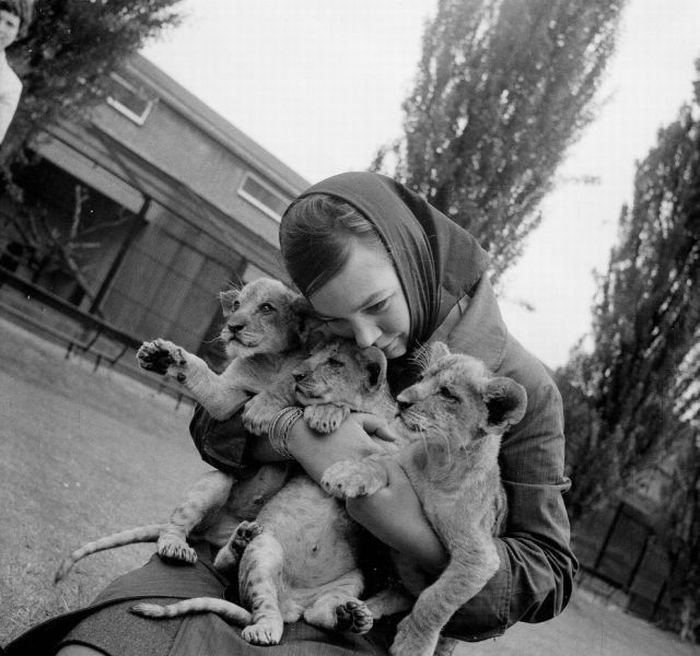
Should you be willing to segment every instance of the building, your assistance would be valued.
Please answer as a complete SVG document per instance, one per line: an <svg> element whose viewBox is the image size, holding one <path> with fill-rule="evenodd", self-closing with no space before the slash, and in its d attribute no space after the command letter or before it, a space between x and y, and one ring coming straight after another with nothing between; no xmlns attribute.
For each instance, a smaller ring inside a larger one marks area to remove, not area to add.
<svg viewBox="0 0 700 656"><path fill-rule="evenodd" d="M278 222L287 203L309 183L204 104L145 58L137 54L112 76L108 102L96 109L88 125L63 123L46 129L31 146L37 158L18 182L25 192L25 206L2 204L2 242L5 266L17 277L23 278L138 340L164 336L195 352L217 332L220 318L217 293L231 283L265 274L284 279L278 248Z"/></svg>

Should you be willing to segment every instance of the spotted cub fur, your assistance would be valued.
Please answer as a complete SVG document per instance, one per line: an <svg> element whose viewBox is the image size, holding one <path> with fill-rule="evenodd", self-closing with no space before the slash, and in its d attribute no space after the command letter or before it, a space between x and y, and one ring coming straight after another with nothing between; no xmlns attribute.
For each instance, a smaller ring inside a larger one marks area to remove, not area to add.
<svg viewBox="0 0 700 656"><path fill-rule="evenodd" d="M419 497L426 516L449 553L449 564L434 583L427 581L406 557L396 554L396 564L402 580L416 599L411 611L400 623L389 653L393 656L431 656L435 653L451 653L452 646L440 640L440 631L456 611L483 588L499 567L500 561L493 537L499 530L506 513L506 501L499 474L498 454L503 433L524 416L527 401L524 388L510 378L496 377L478 360L466 355L450 354L445 344L437 343L426 351L426 361L420 381L403 391L397 398L401 425L418 439L410 440L396 456ZM388 484L387 471L382 464L384 456L372 456L361 461L336 463L323 473L322 484L328 492L342 498L371 494ZM376 616L400 611L407 606L404 594L386 592L366 603Z"/></svg>
<svg viewBox="0 0 700 656"><path fill-rule="evenodd" d="M226 601L207 598L190 599L165 607L153 604L138 604L132 611L150 617L170 617L192 612L211 611L244 626L242 634L250 643L261 645L278 644L285 623L302 619L319 627L364 633L372 627L373 617L360 596L364 587L364 578L358 564L361 530L347 515L343 504L327 494L305 474L299 472L260 511L256 521L240 524L228 544L217 555L215 567L228 572L238 564L239 595L244 607ZM360 349L350 341L334 339L320 345L295 373L297 401L305 407L305 419L318 432L331 432L354 410L376 413L388 419L394 416L395 406L386 387L386 359L378 348Z"/></svg>

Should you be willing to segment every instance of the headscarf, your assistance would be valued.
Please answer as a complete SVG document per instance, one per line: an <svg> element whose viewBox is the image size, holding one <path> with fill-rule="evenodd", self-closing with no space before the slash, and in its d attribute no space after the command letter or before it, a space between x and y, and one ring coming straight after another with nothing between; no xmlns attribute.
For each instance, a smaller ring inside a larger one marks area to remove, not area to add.
<svg viewBox="0 0 700 656"><path fill-rule="evenodd" d="M349 172L330 177L305 190L299 197L320 193L327 194L344 201L356 208L374 227L391 257L407 301L411 320L411 331L409 335L409 350L427 340L458 300L471 292L479 281L489 262L488 256L471 234L403 185L386 176L368 172Z"/></svg>

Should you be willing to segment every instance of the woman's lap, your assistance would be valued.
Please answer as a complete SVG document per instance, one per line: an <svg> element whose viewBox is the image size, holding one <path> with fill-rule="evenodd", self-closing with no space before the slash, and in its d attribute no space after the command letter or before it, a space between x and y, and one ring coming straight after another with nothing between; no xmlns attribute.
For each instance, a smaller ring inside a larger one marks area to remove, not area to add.
<svg viewBox="0 0 700 656"><path fill-rule="evenodd" d="M251 645L240 637L240 628L230 625L219 617L209 613L167 620L155 620L138 617L127 610L136 600L149 599L163 604L172 599L204 595L221 597L232 591L226 581L207 564L207 553L200 549L200 561L194 566L164 564L156 555L145 565L115 580L87 607L52 619L29 630L6 647L7 656L18 656L27 654L52 656L59 645L82 644L91 646L113 656L189 656L194 653L203 656L237 655L244 656L259 654L297 656L368 654L379 655L387 653L388 636L392 626L386 625L366 636L356 636L321 630L301 622L287 625L280 645L275 647L259 647Z"/></svg>

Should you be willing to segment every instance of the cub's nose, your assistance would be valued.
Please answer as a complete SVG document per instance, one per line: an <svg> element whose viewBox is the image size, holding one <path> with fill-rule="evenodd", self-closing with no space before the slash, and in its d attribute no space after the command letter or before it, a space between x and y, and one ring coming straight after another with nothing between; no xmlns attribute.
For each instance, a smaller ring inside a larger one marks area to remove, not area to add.
<svg viewBox="0 0 700 656"><path fill-rule="evenodd" d="M228 323L227 327L230 332L235 335L238 332L242 330L244 326L241 324L234 324Z"/></svg>

